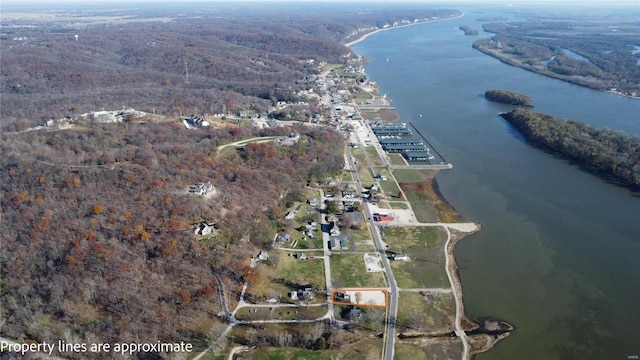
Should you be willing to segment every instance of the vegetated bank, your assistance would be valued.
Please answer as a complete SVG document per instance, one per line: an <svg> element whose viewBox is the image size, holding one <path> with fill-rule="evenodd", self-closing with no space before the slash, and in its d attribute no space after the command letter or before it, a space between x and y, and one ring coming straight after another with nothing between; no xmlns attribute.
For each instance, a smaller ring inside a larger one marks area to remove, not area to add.
<svg viewBox="0 0 640 360"><path fill-rule="evenodd" d="M476 40L473 44L474 48L505 63L547 76L597 90L611 91L622 95L637 98L640 93L640 69L637 65L637 59L630 44L636 43L638 24L634 20L627 31L611 31L607 22L602 19L579 17L558 13L549 17L541 18L533 17L529 20L515 23L507 23L502 19L493 23L483 24L483 31L495 34L491 37ZM619 15L618 22L626 22L626 15Z"/></svg>
<svg viewBox="0 0 640 360"><path fill-rule="evenodd" d="M461 30L465 33L465 35L471 36L475 36L479 34L479 31L474 29L473 29L467 25L462 25L458 27Z"/></svg>
<svg viewBox="0 0 640 360"><path fill-rule="evenodd" d="M492 89L485 92L485 98L491 101L507 104L521 106L533 107L531 97L523 94L511 91L505 90L496 89Z"/></svg>
<svg viewBox="0 0 640 360"><path fill-rule="evenodd" d="M516 128L529 140L549 148L586 165L592 166L634 187L640 187L640 138L614 131L610 129L597 129L580 121L572 120L560 120L553 116L532 111L528 109L517 108L508 113L502 113L501 116Z"/></svg>

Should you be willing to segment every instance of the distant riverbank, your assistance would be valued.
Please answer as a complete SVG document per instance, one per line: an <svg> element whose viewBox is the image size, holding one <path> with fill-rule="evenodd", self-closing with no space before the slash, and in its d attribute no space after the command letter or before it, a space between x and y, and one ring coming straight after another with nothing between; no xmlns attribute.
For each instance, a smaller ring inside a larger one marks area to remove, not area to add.
<svg viewBox="0 0 640 360"><path fill-rule="evenodd" d="M464 13L446 18L441 18L430 20L419 21L407 24L400 25L396 26L389 26L391 27L377 29L373 31L362 34L358 39L348 42L344 44L346 47L350 47L364 40L368 37L372 35L383 31L395 29L421 24L435 22L439 21L450 20L460 18L464 16Z"/></svg>
<svg viewBox="0 0 640 360"><path fill-rule="evenodd" d="M616 89L606 89L591 82L587 77L581 76L570 76L547 70L545 66L542 65L519 60L513 55L505 53L500 49L493 49L486 45L481 39L472 44L473 48L506 64L525 70L580 86L617 95L624 96L633 99L640 100L640 95L636 95L620 91Z"/></svg>

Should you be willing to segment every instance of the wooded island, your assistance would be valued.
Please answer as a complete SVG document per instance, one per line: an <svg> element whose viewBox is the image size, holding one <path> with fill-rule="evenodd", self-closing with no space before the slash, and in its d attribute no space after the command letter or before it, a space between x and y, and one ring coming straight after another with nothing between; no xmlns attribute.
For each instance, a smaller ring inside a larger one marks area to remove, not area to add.
<svg viewBox="0 0 640 360"><path fill-rule="evenodd" d="M465 35L474 36L479 34L479 31L471 28L470 26L466 25L462 25L458 28L463 31L464 31Z"/></svg>
<svg viewBox="0 0 640 360"><path fill-rule="evenodd" d="M597 129L583 122L572 120L560 120L550 115L535 112L528 109L517 108L512 111L500 115L522 133L529 140L549 148L578 161L583 164L590 165L635 187L640 186L640 139L635 136L631 136L608 129Z"/></svg>
<svg viewBox="0 0 640 360"><path fill-rule="evenodd" d="M521 106L533 107L532 102L532 98L526 95L511 91L495 89L485 91L485 98L491 101L507 104Z"/></svg>

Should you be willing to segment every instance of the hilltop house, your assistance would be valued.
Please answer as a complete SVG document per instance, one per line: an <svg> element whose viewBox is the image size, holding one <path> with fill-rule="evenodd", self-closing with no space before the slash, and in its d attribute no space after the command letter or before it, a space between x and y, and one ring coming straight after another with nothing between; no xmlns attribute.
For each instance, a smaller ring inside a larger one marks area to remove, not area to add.
<svg viewBox="0 0 640 360"><path fill-rule="evenodd" d="M287 233L283 232L279 234L278 234L275 239L276 243L281 244L282 244L286 243L290 241L290 235Z"/></svg>
<svg viewBox="0 0 640 360"><path fill-rule="evenodd" d="M189 187L189 193L191 194L203 196L210 196L215 195L216 191L215 187L210 183L212 182L209 182L205 183L199 183Z"/></svg>
<svg viewBox="0 0 640 360"><path fill-rule="evenodd" d="M215 224L211 223L201 222L200 224L196 225L194 233L196 235L207 236L205 235L215 234L217 229L216 230Z"/></svg>

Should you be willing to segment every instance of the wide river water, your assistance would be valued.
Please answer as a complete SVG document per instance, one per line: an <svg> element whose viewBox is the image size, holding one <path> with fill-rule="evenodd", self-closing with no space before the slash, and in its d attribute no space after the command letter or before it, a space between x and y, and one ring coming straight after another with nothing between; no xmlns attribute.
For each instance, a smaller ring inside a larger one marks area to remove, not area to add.
<svg viewBox="0 0 640 360"><path fill-rule="evenodd" d="M516 330L489 352L479 355L476 359L626 359L640 354L640 195L581 169L577 165L530 145L508 124L498 116L498 112L509 111L511 107L486 101L483 97L484 90L495 88L512 90L533 96L536 111L584 121L593 125L640 135L640 101L580 87L512 67L472 49L471 44L477 37L464 35L457 27L464 24L481 31L479 18L498 15L514 19L513 13L486 12L467 8L463 18L416 25L378 33L351 47L355 52L368 57L367 73L391 99L402 121L413 122L454 166L453 170L441 172L437 177L442 194L465 218L482 223L482 230L457 244L454 251L460 267L466 313L470 319L493 315L514 325Z"/></svg>

